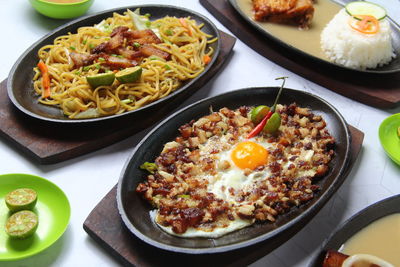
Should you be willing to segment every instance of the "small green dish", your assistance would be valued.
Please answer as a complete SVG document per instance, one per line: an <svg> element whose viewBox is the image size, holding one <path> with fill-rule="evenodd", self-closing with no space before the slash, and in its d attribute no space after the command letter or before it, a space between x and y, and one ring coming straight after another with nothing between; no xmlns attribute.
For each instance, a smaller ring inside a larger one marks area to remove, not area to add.
<svg viewBox="0 0 400 267"><path fill-rule="evenodd" d="M379 128L379 138L382 145L387 155L395 162L400 165L400 139L397 134L397 131L400 126L400 113L392 115L385 119L381 124Z"/></svg>
<svg viewBox="0 0 400 267"><path fill-rule="evenodd" d="M49 0L48 1L42 0L29 0L32 6L40 13L48 17L58 19L69 19L81 16L85 14L92 4L93 4L94 0L82 0L77 2L69 3L60 3L65 1L54 2Z"/></svg>
<svg viewBox="0 0 400 267"><path fill-rule="evenodd" d="M0 176L0 261L10 261L25 258L37 254L50 246L62 236L68 225L70 217L70 205L66 196L62 190L54 184L47 180L37 176L26 174L6 174ZM11 215L5 203L4 197L9 192L21 187L30 188L36 191L38 196L36 207L32 210L38 215L39 221L39 225L34 235L28 238L21 240L14 240L8 237L4 229L7 218Z"/></svg>

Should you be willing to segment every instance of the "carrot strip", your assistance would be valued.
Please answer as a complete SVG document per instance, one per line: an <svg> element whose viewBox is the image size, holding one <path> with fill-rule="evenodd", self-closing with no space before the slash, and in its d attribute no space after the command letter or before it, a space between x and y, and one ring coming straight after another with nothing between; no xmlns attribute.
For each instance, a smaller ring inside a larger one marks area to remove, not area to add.
<svg viewBox="0 0 400 267"><path fill-rule="evenodd" d="M211 62L211 57L208 55L204 55L203 57L203 61L206 65L207 64Z"/></svg>
<svg viewBox="0 0 400 267"><path fill-rule="evenodd" d="M47 98L50 97L50 78L47 66L46 65L43 61L40 61L37 65L42 74L42 87L43 85L42 96L43 98Z"/></svg>
<svg viewBox="0 0 400 267"><path fill-rule="evenodd" d="M367 34L374 34L378 32L379 30L379 22L374 16L364 15L357 15L350 19L349 24L352 28L362 33Z"/></svg>
<svg viewBox="0 0 400 267"><path fill-rule="evenodd" d="M179 20L183 27L186 28L187 32L188 32L189 36L192 36L192 32L191 29L184 18L179 18Z"/></svg>

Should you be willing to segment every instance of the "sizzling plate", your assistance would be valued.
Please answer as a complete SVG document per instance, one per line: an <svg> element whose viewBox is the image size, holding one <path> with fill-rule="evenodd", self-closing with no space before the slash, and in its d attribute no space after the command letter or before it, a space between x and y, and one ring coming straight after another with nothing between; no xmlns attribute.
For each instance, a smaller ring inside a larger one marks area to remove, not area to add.
<svg viewBox="0 0 400 267"><path fill-rule="evenodd" d="M321 250L314 256L309 265L309 267L319 267L321 266L327 250L331 249L333 250L337 250L350 238L362 229L373 222L385 216L392 215L390 214L400 213L400 194L385 199L367 207L353 216L341 225L324 243Z"/></svg>
<svg viewBox="0 0 400 267"><path fill-rule="evenodd" d="M313 31L302 30L298 30L296 26L281 26L279 27L289 28L290 32L284 37L280 37L269 30L264 28L262 23L254 20L252 15L242 7L242 3L249 0L229 0L230 3L243 19L251 25L266 37L295 52L319 62L325 63L338 68L350 71L361 73L387 74L400 72L400 26L388 16L387 18L390 23L392 31L392 42L394 51L397 56L390 63L378 68L374 69L359 70L350 68L331 62L324 56L319 44L320 42L319 36L323 28L333 17L336 12L332 13L332 7L324 7L325 11L327 9L332 17L328 17L323 14L318 14L318 5L322 5L322 2L328 2L339 7L337 11L345 4L352 1L350 0L345 0L341 1L333 0L319 0L315 5L314 17L312 23L312 27L314 26L318 32L317 36ZM303 48L296 46L296 42L300 42L305 43ZM314 49L312 52L309 47L317 47L318 51ZM292 34L295 38L286 37ZM283 38L289 38L288 40L284 40Z"/></svg>
<svg viewBox="0 0 400 267"><path fill-rule="evenodd" d="M7 83L7 89L9 97L15 106L20 110L28 115L38 119L54 122L72 123L95 122L108 120L119 117L129 117L133 120L149 114L149 110L156 108L162 105L168 105L169 100L184 92L209 70L216 60L220 49L220 38L218 30L212 22L202 15L190 10L178 7L163 5L142 5L138 6L132 6L109 10L75 20L52 31L34 44L23 53L14 65L9 75ZM202 30L206 33L218 37L218 41L209 45L215 50L212 60L198 77L188 81L179 89L167 96L138 109L120 114L104 117L85 119L68 119L59 108L43 105L38 103L38 98L33 89L32 79L34 75L33 69L36 65L38 61L37 52L42 46L53 43L53 41L57 36L68 34L68 32L75 33L79 27L86 26L92 26L100 22L107 17L111 17L114 12L122 13L128 9L134 10L140 8L142 14L150 13L153 20L167 16L185 17L189 16L198 23L204 23Z"/></svg>
<svg viewBox="0 0 400 267"><path fill-rule="evenodd" d="M216 239L195 238L191 239L180 238L167 234L158 228L152 221L149 214L151 206L134 191L137 185L145 179L146 173L138 167L146 161L153 162L162 150L164 144L174 139L178 134L178 128L193 119L197 119L208 114L210 105L215 110L225 107L234 109L244 105L252 106L262 104L271 105L277 93L278 88L273 87L265 88L246 88L202 100L187 107L177 112L162 122L145 137L136 147L124 167L118 185L117 196L118 208L124 222L130 231L145 242L162 249L178 252L197 254L223 252L252 245L262 241L271 242L271 246L277 247L284 242L276 240L289 239L294 228L299 229L321 208L344 180L344 173L349 159L350 135L345 121L335 108L321 98L308 93L291 89L284 89L279 102L283 104L289 104L295 102L302 106L311 108L315 114L321 114L327 122L327 128L336 140L335 156L331 162L329 174L316 183L322 187L316 198L298 208L294 208L288 214L279 216L275 223L262 223L251 226Z"/></svg>

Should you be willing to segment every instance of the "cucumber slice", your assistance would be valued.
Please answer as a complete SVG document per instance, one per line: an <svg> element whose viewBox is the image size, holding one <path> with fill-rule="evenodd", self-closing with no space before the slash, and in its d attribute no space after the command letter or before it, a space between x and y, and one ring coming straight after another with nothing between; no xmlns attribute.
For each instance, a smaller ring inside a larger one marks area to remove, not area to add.
<svg viewBox="0 0 400 267"><path fill-rule="evenodd" d="M8 193L5 198L5 202L10 211L13 212L21 210L31 210L35 207L37 200L37 193L33 189L25 188L20 188Z"/></svg>
<svg viewBox="0 0 400 267"><path fill-rule="evenodd" d="M377 20L381 20L386 17L387 13L385 9L379 5L374 3L362 1L354 1L356 2L351 2L346 5L345 8L347 13L352 16L355 17L358 15L367 15L375 17Z"/></svg>
<svg viewBox="0 0 400 267"><path fill-rule="evenodd" d="M87 76L86 78L88 83L94 88L98 87L99 86L108 86L113 84L115 78L115 74L112 72L108 72L106 73L99 74L92 76Z"/></svg>
<svg viewBox="0 0 400 267"><path fill-rule="evenodd" d="M142 68L140 66L136 66L136 67L127 68L116 73L115 76L118 81L122 83L131 83L137 81L140 77L142 72Z"/></svg>
<svg viewBox="0 0 400 267"><path fill-rule="evenodd" d="M10 216L6 222L5 229L7 234L12 238L19 239L23 239L28 237L34 234L38 226L38 216L31 211L27 210L23 210L17 212Z"/></svg>

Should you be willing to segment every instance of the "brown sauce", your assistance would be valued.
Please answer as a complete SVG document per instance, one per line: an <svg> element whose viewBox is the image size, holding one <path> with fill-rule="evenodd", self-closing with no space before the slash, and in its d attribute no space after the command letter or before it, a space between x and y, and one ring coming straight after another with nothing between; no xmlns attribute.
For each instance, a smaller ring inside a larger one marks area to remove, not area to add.
<svg viewBox="0 0 400 267"><path fill-rule="evenodd" d="M400 213L386 216L372 223L360 231L348 240L342 247L341 252L349 255L360 254L368 254L376 256L396 266L400 266Z"/></svg>
<svg viewBox="0 0 400 267"><path fill-rule="evenodd" d="M84 0L45 0L46 2L59 3L65 3L63 4L70 3L76 3L86 1Z"/></svg>
<svg viewBox="0 0 400 267"><path fill-rule="evenodd" d="M303 51L311 55L327 60L320 47L320 35L323 29L326 25L342 7L338 4L330 0L319 0L314 4L315 12L310 27L306 30L301 30L295 25L291 25L268 22L259 22L254 20L252 4L252 0L236 0L239 7L243 12L260 26L267 32L277 38L291 46Z"/></svg>

